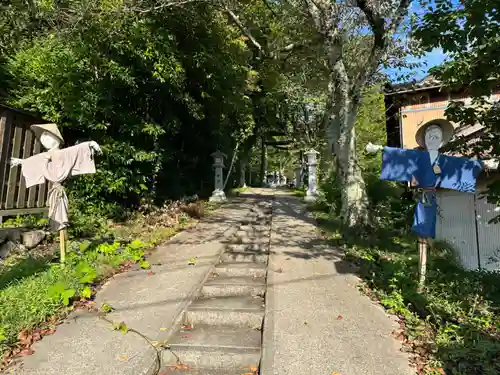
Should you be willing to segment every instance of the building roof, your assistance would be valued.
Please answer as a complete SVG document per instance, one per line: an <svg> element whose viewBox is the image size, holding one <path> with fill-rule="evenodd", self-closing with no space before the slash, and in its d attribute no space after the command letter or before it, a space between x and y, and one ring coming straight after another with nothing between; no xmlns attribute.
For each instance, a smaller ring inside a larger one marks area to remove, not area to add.
<svg viewBox="0 0 500 375"><path fill-rule="evenodd" d="M393 85L387 85L384 91L384 95L392 95L425 90L436 88L439 88L443 86L441 82L437 79L431 75L429 75L419 81L415 81Z"/></svg>

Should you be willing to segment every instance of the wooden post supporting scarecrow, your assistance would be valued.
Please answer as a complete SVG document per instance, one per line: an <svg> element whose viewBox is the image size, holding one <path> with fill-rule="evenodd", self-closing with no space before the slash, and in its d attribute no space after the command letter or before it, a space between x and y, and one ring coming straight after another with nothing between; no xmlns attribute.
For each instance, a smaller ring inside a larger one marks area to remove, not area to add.
<svg viewBox="0 0 500 375"><path fill-rule="evenodd" d="M12 167L21 166L22 175L25 179L27 188L50 181L52 185L48 194L47 204L49 209L49 219L52 230L59 231L60 242L61 265L65 264L67 234L65 229L68 225L68 199L62 182L70 176L95 173L94 153L102 153L99 145L93 141L80 143L74 146L62 149L59 147L65 142L56 124L41 124L30 126L33 132L47 151L25 159L11 158L10 163Z"/></svg>
<svg viewBox="0 0 500 375"><path fill-rule="evenodd" d="M366 152L373 153L383 151L381 179L390 181L407 182L414 188L418 189L418 202L415 209L412 231L418 235L419 261L419 290L422 291L425 283L427 255L428 248L436 234L436 219L437 215L436 188L444 188L466 193L475 193L477 175L484 169L498 169L498 160L486 160L482 161L459 157L440 154L438 150L452 138L454 131L453 124L443 120L439 120L422 125L416 132L416 143L426 151L412 150L374 145L370 142L366 147Z"/></svg>

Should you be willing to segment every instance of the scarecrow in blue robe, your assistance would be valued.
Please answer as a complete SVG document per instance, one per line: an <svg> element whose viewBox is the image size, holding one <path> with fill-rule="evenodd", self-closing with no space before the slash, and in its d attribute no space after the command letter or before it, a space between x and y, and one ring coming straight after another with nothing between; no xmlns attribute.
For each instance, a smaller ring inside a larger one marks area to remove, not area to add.
<svg viewBox="0 0 500 375"><path fill-rule="evenodd" d="M420 188L412 226L412 231L422 238L436 238L436 219L437 215L436 188L442 188L467 193L475 193L476 179L483 168L482 161L473 160L463 157L458 157L439 154L433 162L429 152L425 151L385 147L383 153L381 179L390 181L409 182L413 188Z"/></svg>
<svg viewBox="0 0 500 375"><path fill-rule="evenodd" d="M415 210L412 229L419 237L420 261L420 281L421 287L425 281L425 268L427 249L430 240L435 238L436 234L437 205L436 198L436 188L442 188L467 193L475 193L477 177L484 167L483 162L466 158L440 154L438 150L452 138L454 130L453 125L446 121L439 121L426 124L418 129L416 135L417 144L425 150L394 148L368 144L366 150L372 153L383 150L381 179L384 180L410 183L413 188L418 188L418 200Z"/></svg>

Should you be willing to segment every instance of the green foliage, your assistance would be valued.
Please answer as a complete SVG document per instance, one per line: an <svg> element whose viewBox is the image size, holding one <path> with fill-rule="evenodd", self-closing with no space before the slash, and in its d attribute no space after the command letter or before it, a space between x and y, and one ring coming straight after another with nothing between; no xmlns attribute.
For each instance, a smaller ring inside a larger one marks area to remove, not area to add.
<svg viewBox="0 0 500 375"><path fill-rule="evenodd" d="M25 215L21 216L19 215L14 218L10 218L4 221L0 226L3 228L17 228L21 227L32 228L36 228L43 229L48 227L49 222L47 218L36 215Z"/></svg>
<svg viewBox="0 0 500 375"><path fill-rule="evenodd" d="M500 369L497 356L500 350L500 293L497 286L500 281L500 274L465 271L456 264L454 250L444 247L439 247L431 251L428 267L427 280L427 291L423 294L417 293L418 258L416 240L413 236L403 236L389 226L379 227L367 237L339 235L340 227L337 219L324 213L317 213L316 217L328 234L333 246L343 246L347 249L345 261L354 262L359 266L359 273L365 282L361 286L392 313L404 318L409 339L415 341L419 354L429 355L428 367L443 368L450 374L496 374Z"/></svg>
<svg viewBox="0 0 500 375"><path fill-rule="evenodd" d="M75 296L75 289L71 288L72 289L67 289L65 284L61 282L57 282L57 283L53 285L49 288L48 293L50 298L57 302L62 302L63 306L68 306L70 303L70 299Z"/></svg>
<svg viewBox="0 0 500 375"><path fill-rule="evenodd" d="M70 306L74 299L91 299L93 294L93 286L111 273L125 261L135 261L143 268L149 268L149 264L145 259L144 250L151 245L138 240L128 242L86 241L79 243L71 243L65 268L50 263L50 259L40 260L41 264L33 265L33 260L27 259L8 267L0 268L0 353L16 342L18 333L22 330L32 328L44 322L47 318L60 312L62 308ZM22 265L30 263L30 267Z"/></svg>
<svg viewBox="0 0 500 375"><path fill-rule="evenodd" d="M113 329L117 331L121 331L124 334L128 333L128 329L127 325L123 322L118 323L114 324Z"/></svg>
<svg viewBox="0 0 500 375"><path fill-rule="evenodd" d="M100 310L101 312L106 314L111 312L115 309L112 306L104 302L100 308Z"/></svg>
<svg viewBox="0 0 500 375"><path fill-rule="evenodd" d="M213 180L210 155L217 147L229 154L237 140L243 140L251 134L254 124L251 95L257 88L251 84L257 74L249 64L251 56L237 31L228 25L224 16L207 4L199 4L170 10L140 13L122 11L119 5L114 12L107 6L78 1L59 6L57 2L48 7L38 4L37 15L45 23L58 18L57 28L41 28L25 40L19 32L18 39L23 41L14 49L9 49L7 69L11 76L9 104L40 113L46 118L62 126L67 144L92 139L101 144L104 154L98 158L98 174L70 179L67 183L72 207L75 235L100 230L102 220L108 217L121 217L144 199L161 200L186 194L211 192ZM82 21L69 25L66 20L82 15ZM29 28L30 19L26 18L21 29ZM91 220L84 222L83 216L92 216Z"/></svg>
<svg viewBox="0 0 500 375"><path fill-rule="evenodd" d="M6 326L0 325L0 344L2 344L7 340L6 331Z"/></svg>
<svg viewBox="0 0 500 375"><path fill-rule="evenodd" d="M450 58L445 64L432 70L432 74L451 90L466 91L472 98L472 106L466 106L463 101L457 100L451 103L446 111L447 118L461 126L479 124L484 126L485 134L481 136L481 140L471 145L464 142L458 142L450 147L466 155L493 158L500 158L500 144L497 139L500 134L500 105L492 106L488 101L491 94L498 93L498 80L500 76L500 64L498 48L500 41L500 24L498 20L498 2L491 0L467 0L459 2L447 0L427 4L427 10L415 34L425 48L430 49L441 47ZM494 182L489 186L488 202L500 205L500 183ZM495 221L500 221L499 216Z"/></svg>

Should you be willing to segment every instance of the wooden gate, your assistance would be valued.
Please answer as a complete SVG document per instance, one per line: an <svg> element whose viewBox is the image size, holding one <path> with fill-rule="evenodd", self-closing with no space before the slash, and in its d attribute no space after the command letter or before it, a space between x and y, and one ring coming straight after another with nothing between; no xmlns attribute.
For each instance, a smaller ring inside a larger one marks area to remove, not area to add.
<svg viewBox="0 0 500 375"><path fill-rule="evenodd" d="M33 124L45 122L27 113L4 106L0 105L0 215L0 223L2 217L15 215L47 212L46 203L48 191L48 184L37 185L27 189L25 185L25 181L21 174L21 167L11 167L9 163L11 157L20 158L24 159L40 152L42 148L40 143L35 137L29 128Z"/></svg>

